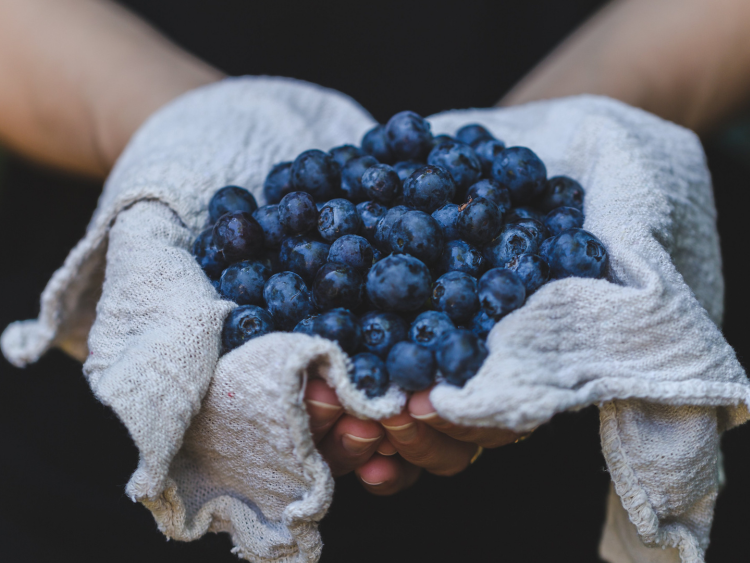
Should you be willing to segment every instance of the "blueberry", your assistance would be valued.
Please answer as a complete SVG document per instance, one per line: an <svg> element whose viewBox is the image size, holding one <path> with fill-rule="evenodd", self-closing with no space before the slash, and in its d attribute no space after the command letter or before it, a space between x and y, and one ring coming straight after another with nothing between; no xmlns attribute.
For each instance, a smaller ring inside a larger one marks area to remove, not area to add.
<svg viewBox="0 0 750 563"><path fill-rule="evenodd" d="M393 168L385 164L377 164L365 170L361 178L361 184L369 198L384 203L389 203L400 194L402 182L397 173Z"/></svg>
<svg viewBox="0 0 750 563"><path fill-rule="evenodd" d="M421 211L406 211L393 225L390 235L390 247L395 252L402 252L413 256L426 264L431 264L439 258L443 251L444 244L442 230L438 222L429 215Z"/></svg>
<svg viewBox="0 0 750 563"><path fill-rule="evenodd" d="M357 204L356 209L362 224L360 231L361 235L368 240L371 244L375 243L376 228L381 218L385 215L388 210L387 206L371 201L367 201Z"/></svg>
<svg viewBox="0 0 750 563"><path fill-rule="evenodd" d="M491 177L508 188L515 204L523 204L541 195L546 185L546 168L544 164L534 152L525 147L508 147L496 159L492 166Z"/></svg>
<svg viewBox="0 0 750 563"><path fill-rule="evenodd" d="M551 235L544 223L536 219L528 218L524 218L522 219L515 219L512 224L523 227L532 234L537 245L538 246Z"/></svg>
<svg viewBox="0 0 750 563"><path fill-rule="evenodd" d="M457 193L462 194L473 184L479 180L482 171L480 161L473 149L469 146L465 144L457 142L444 142L434 148L429 154L427 161L429 165L442 167L448 171L455 183Z"/></svg>
<svg viewBox="0 0 750 563"><path fill-rule="evenodd" d="M353 203L346 199L341 198L328 201L325 206L321 209L317 225L318 231L325 240L332 242L342 236L350 234L357 234L361 227L361 220Z"/></svg>
<svg viewBox="0 0 750 563"><path fill-rule="evenodd" d="M237 186L226 186L216 191L210 200L208 205L209 215L209 219L212 225L224 214L230 212L245 212L251 214L258 208L257 202L252 194L245 189Z"/></svg>
<svg viewBox="0 0 750 563"><path fill-rule="evenodd" d="M358 202L368 199L367 193L362 184L362 178L364 173L372 166L378 165L378 161L374 157L369 155L360 157L356 157L352 159L343 167L341 179L341 187L346 198L353 202Z"/></svg>
<svg viewBox="0 0 750 563"><path fill-rule="evenodd" d="M385 129L384 125L378 125L366 132L361 142L363 152L374 157L380 162L390 164L395 160L387 141Z"/></svg>
<svg viewBox="0 0 750 563"><path fill-rule="evenodd" d="M264 196L268 204L276 204L280 202L283 196L294 191L291 180L291 172L292 162L283 162L273 166L271 170L265 179L263 187Z"/></svg>
<svg viewBox="0 0 750 563"><path fill-rule="evenodd" d="M313 197L308 193L300 191L295 191L284 196L278 206L279 221L287 232L295 234L303 234L315 228L317 224L318 216L318 211Z"/></svg>
<svg viewBox="0 0 750 563"><path fill-rule="evenodd" d="M342 349L348 354L353 354L358 350L361 345L362 339L362 332L356 317L350 312L341 308L336 308L315 317L312 323L312 329L314 333L330 340L337 342Z"/></svg>
<svg viewBox="0 0 750 563"><path fill-rule="evenodd" d="M363 337L363 346L370 352L383 358L387 357L388 353L395 344L407 339L408 328L406 322L398 315L394 313L375 311L371 311L364 315L360 321Z"/></svg>
<svg viewBox="0 0 750 563"><path fill-rule="evenodd" d="M390 119L385 127L386 139L391 152L397 160L422 160L428 154L432 147L432 136L429 123L416 113L409 111L404 111L396 114Z"/></svg>
<svg viewBox="0 0 750 563"><path fill-rule="evenodd" d="M532 295L535 291L549 280L550 271L547 262L539 256L534 254L524 254L514 258L507 264L506 268L511 271L515 272L521 280L525 287L527 296Z"/></svg>
<svg viewBox="0 0 750 563"><path fill-rule="evenodd" d="M404 203L419 210L431 213L452 200L456 192L456 186L451 176L444 168L437 166L424 166L413 173L403 184Z"/></svg>
<svg viewBox="0 0 750 563"><path fill-rule="evenodd" d="M467 201L481 197L489 200L496 204L500 211L504 216L511 208L511 203L510 192L504 186L492 179L482 179L470 187L467 192L466 197Z"/></svg>
<svg viewBox="0 0 750 563"><path fill-rule="evenodd" d="M274 331L274 323L271 315L265 310L260 307L252 305L244 305L236 308L229 314L224 323L222 333L222 343L225 351L227 352L240 346L246 342L254 338Z"/></svg>
<svg viewBox="0 0 750 563"><path fill-rule="evenodd" d="M350 379L356 388L364 392L368 398L373 398L381 396L387 392L389 385L389 374L383 361L378 357L369 353L362 353L352 357L352 368L350 374Z"/></svg>
<svg viewBox="0 0 750 563"><path fill-rule="evenodd" d="M476 375L488 355L487 346L475 334L465 329L456 329L444 333L439 340L436 355L437 364L447 383L460 387L464 386L467 381Z"/></svg>
<svg viewBox="0 0 750 563"><path fill-rule="evenodd" d="M549 212L545 218L544 223L548 230L551 236L557 235L569 229L576 228L583 228L584 216L580 210L572 207L558 207Z"/></svg>
<svg viewBox="0 0 750 563"><path fill-rule="evenodd" d="M543 211L548 212L558 207L573 207L583 212L584 191L581 185L577 181L566 176L556 176L548 179L539 206Z"/></svg>
<svg viewBox="0 0 750 563"><path fill-rule="evenodd" d="M476 245L483 245L489 242L499 234L503 224L503 215L495 204L491 200L479 197L459 206L456 224L456 229L461 239Z"/></svg>
<svg viewBox="0 0 750 563"><path fill-rule="evenodd" d="M313 328L313 324L317 316L311 316L302 320L294 327L293 332L311 335L315 334Z"/></svg>
<svg viewBox="0 0 750 563"><path fill-rule="evenodd" d="M429 349L412 342L400 342L393 347L387 358L386 365L391 381L406 391L420 391L428 388L434 383L436 375L436 362L433 352Z"/></svg>
<svg viewBox="0 0 750 563"><path fill-rule="evenodd" d="M433 148L437 147L443 143L449 142L452 143L461 142L447 134L441 134L433 137Z"/></svg>
<svg viewBox="0 0 750 563"><path fill-rule="evenodd" d="M483 126L478 124L469 124L460 128L456 133L455 138L468 145L472 145L478 141L484 139L494 139L493 135Z"/></svg>
<svg viewBox="0 0 750 563"><path fill-rule="evenodd" d="M492 165L494 161L502 152L505 148L505 144L501 141L494 139L482 139L475 142L472 146L481 164L483 174L489 176L491 173Z"/></svg>
<svg viewBox="0 0 750 563"><path fill-rule="evenodd" d="M320 268L315 276L312 288L313 299L316 305L323 310L341 307L349 309L357 309L362 303L364 286L361 274L352 267L338 263L329 262Z"/></svg>
<svg viewBox="0 0 750 563"><path fill-rule="evenodd" d="M221 284L220 280L210 279L211 284L217 293L219 293L220 292Z"/></svg>
<svg viewBox="0 0 750 563"><path fill-rule="evenodd" d="M192 247L192 253L198 263L209 278L213 279L217 279L226 267L227 263L220 251L213 241L213 228L208 228L201 233L195 240Z"/></svg>
<svg viewBox="0 0 750 563"><path fill-rule="evenodd" d="M330 245L323 242L310 239L306 237L291 237L295 242L288 247L285 252L281 263L284 270L293 272L299 275L308 284L312 283L319 269L327 262L330 249Z"/></svg>
<svg viewBox="0 0 750 563"><path fill-rule="evenodd" d="M257 221L248 212L230 212L221 216L213 227L213 241L227 262L233 262L258 256L262 253L264 246L264 233Z"/></svg>
<svg viewBox="0 0 750 563"><path fill-rule="evenodd" d="M514 257L523 254L536 254L539 247L535 234L522 225L514 224L510 224L505 226L501 233L486 246L484 247L483 252L484 256L492 267L503 267Z"/></svg>
<svg viewBox="0 0 750 563"><path fill-rule="evenodd" d="M437 310L446 313L454 323L461 323L470 319L479 309L479 300L477 294L477 280L464 272L453 271L445 274L436 280L432 293L432 303Z"/></svg>
<svg viewBox="0 0 750 563"><path fill-rule="evenodd" d="M489 316L496 321L512 311L522 306L525 300L526 294L524 284L516 273L503 268L494 268L485 273L480 279L477 285L480 305Z"/></svg>
<svg viewBox="0 0 750 563"><path fill-rule="evenodd" d="M442 312L436 311L426 311L417 316L411 325L409 333L409 339L415 343L428 348L434 350L441 335L445 332L455 329L455 325L448 315Z"/></svg>
<svg viewBox="0 0 750 563"><path fill-rule="evenodd" d="M453 240L446 243L445 248L436 266L436 271L442 274L452 271L458 271L463 272L477 278L483 274L486 268L486 260L479 249L463 240Z"/></svg>
<svg viewBox="0 0 750 563"><path fill-rule="evenodd" d="M599 279L605 277L609 261L607 251L601 241L591 233L583 229L576 228L565 231L556 236L547 253L549 260L551 279L559 279L567 277L579 277Z"/></svg>
<svg viewBox="0 0 750 563"><path fill-rule="evenodd" d="M378 223L375 230L375 241L376 245L382 252L389 253L392 251L390 244L390 237L393 226L403 215L411 210L408 206L397 206L388 210Z"/></svg>
<svg viewBox="0 0 750 563"><path fill-rule="evenodd" d="M430 294L431 275L428 269L422 262L415 258L407 255L391 255L373 265L367 277L367 290L369 298L374 305L381 310L402 312L415 311L425 303Z"/></svg>
<svg viewBox="0 0 750 563"><path fill-rule="evenodd" d="M448 241L460 238L456 225L459 211L459 207L457 204L447 203L432 213L432 217L437 221L441 228L444 240Z"/></svg>
<svg viewBox="0 0 750 563"><path fill-rule="evenodd" d="M329 153L333 160L338 163L342 169L351 159L363 156L365 153L359 148L350 144L340 145L329 150Z"/></svg>
<svg viewBox="0 0 750 563"><path fill-rule="evenodd" d="M401 161L393 165L393 169L395 170L399 177L402 183L417 170L423 167L424 163L419 162L415 161Z"/></svg>
<svg viewBox="0 0 750 563"><path fill-rule="evenodd" d="M282 330L291 330L303 319L313 314L314 308L311 295L302 278L297 274L290 272L283 272L272 276L265 284L263 294L268 310L273 317L276 327Z"/></svg>
<svg viewBox="0 0 750 563"><path fill-rule="evenodd" d="M482 340L486 340L490 332L496 323L491 317L490 318L484 310L480 310L471 320L468 326L469 330Z"/></svg>
<svg viewBox="0 0 750 563"><path fill-rule="evenodd" d="M542 243L539 248L538 255L544 259L549 264L549 251L556 240L556 237L551 237L546 239Z"/></svg>
<svg viewBox="0 0 750 563"><path fill-rule="evenodd" d="M543 223L544 215L533 208L528 206L520 206L512 209L506 218L506 223L521 222L527 219L532 219Z"/></svg>
<svg viewBox="0 0 750 563"><path fill-rule="evenodd" d="M341 263L351 267L359 271L364 271L370 268L373 263L373 249L366 239L357 235L346 235L336 240L330 247L327 261Z"/></svg>
<svg viewBox="0 0 750 563"><path fill-rule="evenodd" d="M325 201L336 196L340 188L341 178L341 169L336 161L328 154L320 150L313 149L302 152L293 162L291 169L291 181L295 190L310 193L317 201Z"/></svg>
<svg viewBox="0 0 750 563"><path fill-rule="evenodd" d="M266 281L271 275L271 269L261 261L243 261L231 265L223 272L220 282L220 295L240 305L263 305L263 289Z"/></svg>
<svg viewBox="0 0 750 563"><path fill-rule="evenodd" d="M258 209L252 214L253 218L257 221L264 233L264 246L268 249L279 249L283 240L286 236L286 231L280 220L278 204L264 205Z"/></svg>

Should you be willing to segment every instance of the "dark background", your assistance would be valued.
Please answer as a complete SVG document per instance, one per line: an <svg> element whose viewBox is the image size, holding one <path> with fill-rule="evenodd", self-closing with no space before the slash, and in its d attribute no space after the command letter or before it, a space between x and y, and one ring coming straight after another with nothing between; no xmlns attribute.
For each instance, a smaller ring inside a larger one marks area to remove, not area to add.
<svg viewBox="0 0 750 563"><path fill-rule="evenodd" d="M340 90L354 97L380 121L405 108L427 115L451 108L491 106L530 68L602 3L593 0L504 2L495 1L431 2L261 2L249 0L130 0L127 4L180 44L230 74L268 74L298 77ZM480 461L458 477L444 479L426 476L410 490L389 499L366 494L351 476L339 480L332 508L321 527L325 544L323 562L508 560L516 563L565 560L595 562L609 480L599 446L597 410L593 407L578 413L560 415L525 442L485 453ZM78 363L53 350L36 365L20 371L1 359L0 458L0 559L9 563L53 561L63 556L75 561L235 562L228 537L213 534L190 544L165 541L147 510L124 497L124 486L137 463L137 453L121 423L91 396ZM48 279L81 235L95 206L100 186L45 170L0 153L0 240L4 241L0 275L0 329L13 320L36 317L39 295ZM750 129L741 122L705 142L715 183L727 283L725 335L742 359L748 353L744 333L748 305L744 270L745 212ZM750 427L730 431L723 440L728 485L719 499L708 562L739 561L745 552L746 505L750 500L750 454L746 453Z"/></svg>

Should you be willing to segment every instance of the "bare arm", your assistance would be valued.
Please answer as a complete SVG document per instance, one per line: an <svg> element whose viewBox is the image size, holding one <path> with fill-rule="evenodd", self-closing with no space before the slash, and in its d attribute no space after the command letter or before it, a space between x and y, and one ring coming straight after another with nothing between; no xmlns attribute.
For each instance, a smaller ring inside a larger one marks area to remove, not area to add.
<svg viewBox="0 0 750 563"><path fill-rule="evenodd" d="M42 163L100 178L105 176L133 133L148 116L166 102L186 91L221 78L221 73L176 47L146 24L115 4L101 0L0 0L0 142L16 151Z"/></svg>
<svg viewBox="0 0 750 563"><path fill-rule="evenodd" d="M750 3L745 0L615 0L606 6L575 32L534 69L501 101L500 105L512 105L528 101L584 93L604 94L619 99L696 130L705 133L742 108L750 99Z"/></svg>

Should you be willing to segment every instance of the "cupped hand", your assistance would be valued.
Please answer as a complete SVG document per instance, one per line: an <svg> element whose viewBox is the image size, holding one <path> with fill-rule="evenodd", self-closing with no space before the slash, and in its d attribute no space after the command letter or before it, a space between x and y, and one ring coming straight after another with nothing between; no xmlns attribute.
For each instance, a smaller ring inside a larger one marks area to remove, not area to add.
<svg viewBox="0 0 750 563"><path fill-rule="evenodd" d="M423 469L437 475L446 476L454 475L466 469L482 448L494 448L517 441L522 436L509 430L458 426L439 417L429 399L430 389L412 394L403 413L381 421L361 420L344 413L334 391L323 380L315 379L308 382L305 397L314 441L336 478L353 470L368 492L379 495L391 495L414 484Z"/></svg>

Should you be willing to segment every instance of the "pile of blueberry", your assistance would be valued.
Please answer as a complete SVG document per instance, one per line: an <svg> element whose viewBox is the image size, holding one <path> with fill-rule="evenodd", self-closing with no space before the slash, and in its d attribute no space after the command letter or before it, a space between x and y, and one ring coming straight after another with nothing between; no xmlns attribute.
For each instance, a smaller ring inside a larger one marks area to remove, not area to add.
<svg viewBox="0 0 750 563"><path fill-rule="evenodd" d="M603 278L608 268L608 252L594 235L582 229L584 191L578 182L562 175L548 179L544 163L528 147L507 147L479 124L464 125L454 136L432 135L429 123L413 112L401 112L366 133L360 147L345 145L326 151L306 150L293 161L276 164L265 179L264 194L268 204L259 208L253 196L242 187L228 186L218 190L209 203L210 226L194 242L193 254L222 296L239 304L226 319L222 335L225 352L271 331L290 331L321 335L337 342L352 358L351 380L371 398L384 394L391 382L410 392L425 389L435 381L438 371L446 382L460 387L475 374L488 354L484 340L496 321L524 304L525 299L547 281L571 276Z"/></svg>

